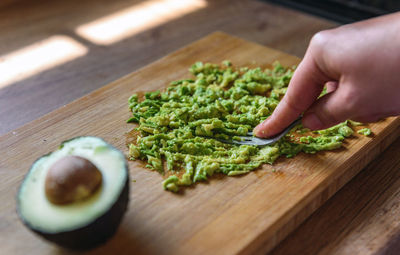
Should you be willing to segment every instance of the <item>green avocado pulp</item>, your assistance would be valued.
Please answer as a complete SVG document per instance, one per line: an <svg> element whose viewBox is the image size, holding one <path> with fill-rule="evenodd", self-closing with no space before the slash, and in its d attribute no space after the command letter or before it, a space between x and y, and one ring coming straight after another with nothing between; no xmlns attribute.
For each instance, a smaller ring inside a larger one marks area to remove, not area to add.
<svg viewBox="0 0 400 255"><path fill-rule="evenodd" d="M287 68L275 63L272 69L250 68L234 68L229 61L225 61L220 65L198 62L189 69L195 78L175 81L163 92L158 91L146 93L142 100L136 93L129 98L129 106L134 116L127 121L139 123L137 130L141 132L135 143L129 144L129 155L132 160L139 159L147 162L147 167L158 171L168 176L163 183L163 188L177 193L179 186L187 186L199 181L206 180L215 173L221 173L231 176L243 174L253 170L265 163L271 164L280 156L292 157L302 151L306 153L314 153L324 150L331 150L341 147L345 138L351 136L354 132L351 126L359 123L347 121L325 130L311 132L300 125L296 126L283 138L272 146L259 147L247 145L233 145L223 143L212 138L231 139L241 139L237 136L245 135L272 113L285 93L290 80L293 74L294 68Z"/></svg>
<svg viewBox="0 0 400 255"><path fill-rule="evenodd" d="M51 153L40 158L33 164L31 169L25 178L18 194L18 211L22 219L31 229L48 234L55 234L75 230L89 225L109 211L112 206L116 203L121 193L128 178L128 172L123 154L112 147L101 139L94 137L77 137L62 144L59 149ZM62 158L69 155L73 155L82 157L87 159L97 166L103 177L103 182L101 188L92 196L85 200L64 205L57 205L50 202L47 198L45 192L45 178L52 164ZM77 237L83 239L84 235L80 236Z"/></svg>

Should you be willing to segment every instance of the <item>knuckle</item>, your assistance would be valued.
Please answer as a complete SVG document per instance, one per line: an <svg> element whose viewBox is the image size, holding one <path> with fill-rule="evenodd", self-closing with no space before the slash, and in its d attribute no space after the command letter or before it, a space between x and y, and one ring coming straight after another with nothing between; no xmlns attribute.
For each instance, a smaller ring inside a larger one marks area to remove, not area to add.
<svg viewBox="0 0 400 255"><path fill-rule="evenodd" d="M362 113L362 112L365 108L362 104L359 91L357 91L349 87L345 92L341 94L342 99L342 103L339 107L346 113L348 113L349 117L353 117L350 115L356 115Z"/></svg>
<svg viewBox="0 0 400 255"><path fill-rule="evenodd" d="M324 126L326 127L340 123L342 120L336 116L335 112L329 111L324 107L318 107L320 108L316 109L315 113Z"/></svg>
<svg viewBox="0 0 400 255"><path fill-rule="evenodd" d="M337 124L350 118L351 119L357 116L364 116L368 114L365 109L367 108L362 104L362 100L360 99L359 92L351 88L348 88L340 91L340 93L336 99L329 102L327 107L320 107L316 109L316 113L322 122L327 125Z"/></svg>
<svg viewBox="0 0 400 255"><path fill-rule="evenodd" d="M325 30L323 31L317 32L312 38L310 42L310 48L312 48L314 50L323 49L328 43L330 41L331 33L329 30Z"/></svg>

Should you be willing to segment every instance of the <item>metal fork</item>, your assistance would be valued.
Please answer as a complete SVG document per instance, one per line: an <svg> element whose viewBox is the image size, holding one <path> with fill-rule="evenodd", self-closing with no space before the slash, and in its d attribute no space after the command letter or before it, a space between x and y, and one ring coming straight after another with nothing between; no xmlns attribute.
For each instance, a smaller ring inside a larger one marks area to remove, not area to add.
<svg viewBox="0 0 400 255"><path fill-rule="evenodd" d="M264 146L273 144L279 140L284 136L295 126L301 123L301 117L299 117L280 133L274 136L275 137L265 138L260 138L253 136L252 132L248 132L246 136L238 136L242 139L240 141L238 140L229 140L214 138L224 143L232 144L247 145Z"/></svg>

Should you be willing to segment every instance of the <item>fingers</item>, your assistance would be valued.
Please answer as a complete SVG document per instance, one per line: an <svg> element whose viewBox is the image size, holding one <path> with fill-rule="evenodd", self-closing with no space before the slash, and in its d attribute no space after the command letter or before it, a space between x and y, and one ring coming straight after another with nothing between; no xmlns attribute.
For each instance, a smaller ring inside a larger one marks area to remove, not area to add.
<svg viewBox="0 0 400 255"><path fill-rule="evenodd" d="M336 90L322 97L315 101L311 107L304 113L302 122L304 126L313 130L318 130L327 128L337 124L351 118L352 117L351 113L357 113L357 107L351 97L351 93L345 90L349 88L345 86L341 86Z"/></svg>
<svg viewBox="0 0 400 255"><path fill-rule="evenodd" d="M290 82L287 92L271 116L262 123L257 126L254 130L254 134L259 137L267 137L274 136L285 128L297 118L302 113L310 107L320 94L325 83L331 79L325 75L317 65L315 59L310 54L306 55L304 59L297 68Z"/></svg>
<svg viewBox="0 0 400 255"><path fill-rule="evenodd" d="M338 86L338 82L332 81L330 81L325 84L326 88L326 93L330 93L336 90Z"/></svg>
<svg viewBox="0 0 400 255"><path fill-rule="evenodd" d="M331 37L334 32L330 31L323 31L316 34L311 41L304 58L296 70L289 84L287 92L271 116L266 120L254 129L254 135L261 137L268 137L273 136L280 132L297 118L299 115L307 110L319 96L325 83L332 81L327 85L329 93L337 89L337 82L340 77L340 72L332 64L332 53L329 44L332 42ZM317 119L312 120L314 115L309 115L307 123L314 127L321 126Z"/></svg>
<svg viewBox="0 0 400 255"><path fill-rule="evenodd" d="M325 96L324 100L317 100L314 104L313 104L315 108L311 110L312 109L309 109L304 113L303 118L303 126L307 127L313 130L321 129L323 127L327 127L331 124L335 124L335 121L330 121L332 122L328 123L321 121L320 115L327 116L325 113L325 115L321 114L316 114L316 112L321 112L319 111L318 110L318 105L316 102L319 102L321 108L321 105L327 105L322 103L322 101L327 100L329 99L328 95L325 95ZM328 94L334 92L338 87L338 82L330 81L325 84L326 88L326 94Z"/></svg>

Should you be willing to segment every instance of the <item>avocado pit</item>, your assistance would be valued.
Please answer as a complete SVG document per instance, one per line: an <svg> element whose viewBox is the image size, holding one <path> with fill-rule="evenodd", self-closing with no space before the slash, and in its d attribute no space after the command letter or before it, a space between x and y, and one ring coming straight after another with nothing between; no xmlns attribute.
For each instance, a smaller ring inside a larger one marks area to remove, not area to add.
<svg viewBox="0 0 400 255"><path fill-rule="evenodd" d="M127 209L129 198L129 171L124 154L100 138L91 136L79 136L64 142L56 150L37 159L33 163L20 186L17 196L17 211L21 220L27 228L47 240L66 248L76 250L87 250L103 244L115 234Z"/></svg>
<svg viewBox="0 0 400 255"><path fill-rule="evenodd" d="M89 160L79 156L65 156L51 165L46 176L45 185L45 193L48 200L53 204L62 205L80 201L88 198L95 193L95 191L102 185L102 175L98 168Z"/></svg>

